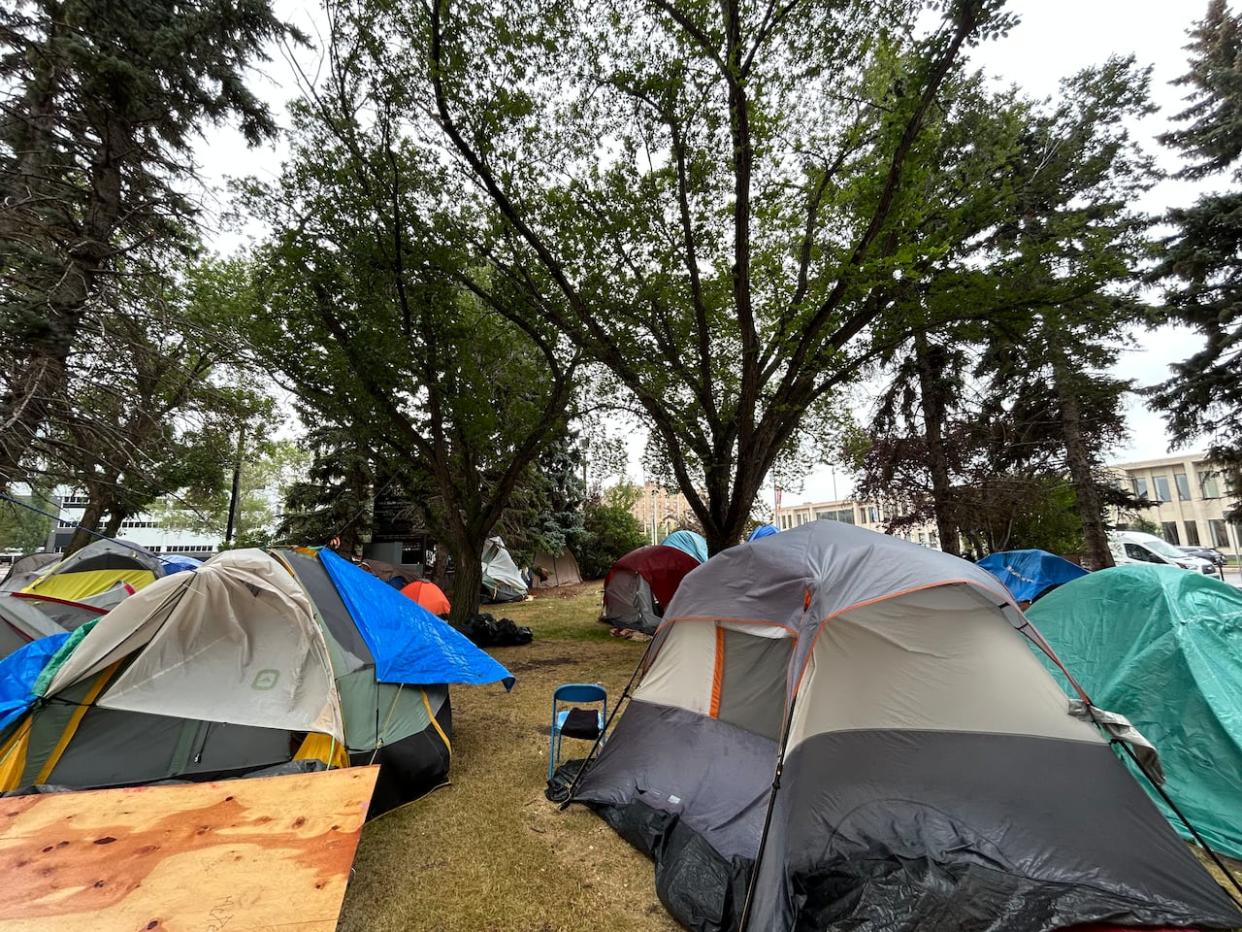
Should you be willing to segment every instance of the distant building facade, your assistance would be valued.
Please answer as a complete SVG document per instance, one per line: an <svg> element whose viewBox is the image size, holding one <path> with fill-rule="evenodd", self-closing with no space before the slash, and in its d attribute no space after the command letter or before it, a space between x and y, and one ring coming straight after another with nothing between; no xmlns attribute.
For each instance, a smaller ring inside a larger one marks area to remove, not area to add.
<svg viewBox="0 0 1242 932"><path fill-rule="evenodd" d="M1242 528L1226 520L1225 516L1234 503L1226 494L1224 481L1209 464L1205 454L1197 453L1115 465L1109 467L1119 485L1138 495L1156 502L1154 506L1137 512L1137 516L1156 525L1165 540L1174 545L1212 547L1234 556L1242 554ZM1111 518L1114 524L1123 525L1133 520L1133 514L1115 510Z"/></svg>
<svg viewBox="0 0 1242 932"><path fill-rule="evenodd" d="M156 515L143 513L135 515L123 521L117 537L121 540L136 544L155 554L166 553L184 554L204 558L218 551L223 539L221 534L166 527ZM62 488L55 497L59 500L59 518L48 542L48 549L57 552L64 551L90 500L84 495Z"/></svg>
<svg viewBox="0 0 1242 932"><path fill-rule="evenodd" d="M671 490L653 482L648 482L641 486L641 495L631 508L632 514L646 530L650 542L656 544L674 531L687 525L698 526L698 520L687 500L678 490Z"/></svg>
<svg viewBox="0 0 1242 932"><path fill-rule="evenodd" d="M833 501L804 503L779 506L776 511L776 525L781 530L787 530L815 520L833 520L865 528L882 533L889 533L886 523L888 519L883 506L875 503L854 501L850 499L841 499ZM891 535L931 549L940 549L939 539L934 522L927 522L903 529Z"/></svg>

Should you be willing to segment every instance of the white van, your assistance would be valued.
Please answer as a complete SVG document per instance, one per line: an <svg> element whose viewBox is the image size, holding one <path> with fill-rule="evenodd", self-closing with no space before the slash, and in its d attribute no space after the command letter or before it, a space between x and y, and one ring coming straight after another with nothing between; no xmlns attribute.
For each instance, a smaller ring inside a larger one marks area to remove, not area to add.
<svg viewBox="0 0 1242 932"><path fill-rule="evenodd" d="M1187 554L1155 535L1134 531L1117 531L1109 533L1109 547L1115 562L1119 565L1129 563L1149 563L1175 565L1181 568L1202 573L1214 573L1215 569L1210 562Z"/></svg>

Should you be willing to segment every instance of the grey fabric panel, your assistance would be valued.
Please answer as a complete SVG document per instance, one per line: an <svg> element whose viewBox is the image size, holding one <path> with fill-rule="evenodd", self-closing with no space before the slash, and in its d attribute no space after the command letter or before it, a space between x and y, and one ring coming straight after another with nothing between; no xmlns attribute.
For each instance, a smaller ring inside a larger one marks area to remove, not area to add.
<svg viewBox="0 0 1242 932"><path fill-rule="evenodd" d="M936 731L862 730L817 735L795 749L788 758L757 887L754 915L765 917L763 929L846 928L865 930L1050 930L1099 920L1124 925L1166 925L1233 928L1242 916L1167 824L1106 745L1032 737Z"/></svg>
<svg viewBox="0 0 1242 932"><path fill-rule="evenodd" d="M95 680L90 678L67 688L57 695L56 700L48 702L30 713L31 722L26 761L21 780L22 785L33 783L36 776L45 764L77 707L83 701ZM18 725L25 719L18 719Z"/></svg>
<svg viewBox="0 0 1242 932"><path fill-rule="evenodd" d="M74 787L99 787L140 783L167 778L173 774L173 761L184 729L196 729L198 723L190 720L108 709L93 705L84 715L71 741L46 781L51 784Z"/></svg>
<svg viewBox="0 0 1242 932"><path fill-rule="evenodd" d="M613 574L604 591L604 606L605 622L613 626L634 629L650 634L659 626L661 619L655 612L653 597L648 583L641 575L628 571L619 570Z"/></svg>
<svg viewBox="0 0 1242 932"><path fill-rule="evenodd" d="M193 751L187 765L177 775L203 774L221 771L246 770L279 764L292 758L300 741L295 741L290 732L283 730L212 722L205 724L205 733Z"/></svg>
<svg viewBox="0 0 1242 932"><path fill-rule="evenodd" d="M758 844L776 757L775 742L722 722L683 710L632 700L597 759L575 791L575 800L617 805L640 802L653 809L677 814L726 859L736 856L753 857Z"/></svg>
<svg viewBox="0 0 1242 932"><path fill-rule="evenodd" d="M859 527L819 519L777 535L727 549L687 576L664 613L665 619L686 616L759 620L782 624L799 631L812 631L822 619L851 605L908 590L963 579L986 594L994 604L1009 604L1009 595L990 573L963 559ZM1010 622L1020 622L1020 613L1010 607Z"/></svg>
<svg viewBox="0 0 1242 932"><path fill-rule="evenodd" d="M427 729L432 723L422 696L425 688L434 715L447 700L447 686L422 687L394 684L377 683L373 669L364 669L338 679L337 683L342 705L347 746L350 752L371 751L376 747L391 744Z"/></svg>
<svg viewBox="0 0 1242 932"><path fill-rule="evenodd" d="M723 673L717 719L776 741L780 735L784 712L788 667L794 643L792 639L758 637L734 630L725 630Z"/></svg>
<svg viewBox="0 0 1242 932"><path fill-rule="evenodd" d="M0 659L8 656L33 640L22 634L3 617L0 617Z"/></svg>
<svg viewBox="0 0 1242 932"><path fill-rule="evenodd" d="M17 597L11 594L0 592L0 619L6 621L29 640L60 633L66 630L41 609L39 601ZM84 610L79 611L92 617L98 617Z"/></svg>
<svg viewBox="0 0 1242 932"><path fill-rule="evenodd" d="M348 656L351 662L350 671L338 671L338 674L355 670L374 663L374 658L326 571L318 558L289 550L282 550L278 553L292 568L313 602L331 636Z"/></svg>

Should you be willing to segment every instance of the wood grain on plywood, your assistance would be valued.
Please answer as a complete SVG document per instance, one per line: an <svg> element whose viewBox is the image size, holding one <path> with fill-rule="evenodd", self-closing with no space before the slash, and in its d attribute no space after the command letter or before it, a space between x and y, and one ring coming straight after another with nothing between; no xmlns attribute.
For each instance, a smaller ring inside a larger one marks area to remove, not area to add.
<svg viewBox="0 0 1242 932"><path fill-rule="evenodd" d="M0 799L0 932L110 932L115 929L172 932L259 932L265 930L330 932L334 930L378 768L363 767L317 773L194 784L115 789Z"/></svg>

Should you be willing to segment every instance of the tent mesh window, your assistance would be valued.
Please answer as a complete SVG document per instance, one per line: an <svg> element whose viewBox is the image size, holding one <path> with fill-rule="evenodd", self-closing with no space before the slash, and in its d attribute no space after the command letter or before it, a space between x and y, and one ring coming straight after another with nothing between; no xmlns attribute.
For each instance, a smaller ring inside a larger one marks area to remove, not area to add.
<svg viewBox="0 0 1242 932"><path fill-rule="evenodd" d="M787 675L794 639L785 637L771 638L717 626L716 672L713 708L714 718L774 740L779 737L785 704Z"/></svg>

